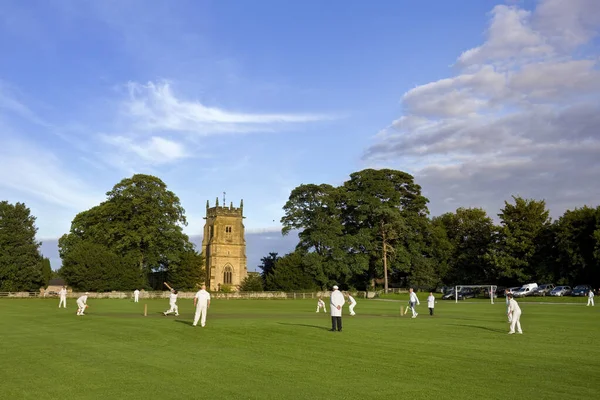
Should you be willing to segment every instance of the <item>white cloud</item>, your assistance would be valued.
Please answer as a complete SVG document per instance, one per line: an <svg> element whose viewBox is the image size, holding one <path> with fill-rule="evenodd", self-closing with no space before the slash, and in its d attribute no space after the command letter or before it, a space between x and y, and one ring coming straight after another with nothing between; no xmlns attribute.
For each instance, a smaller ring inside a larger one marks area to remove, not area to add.
<svg viewBox="0 0 600 400"><path fill-rule="evenodd" d="M458 75L416 87L402 97L405 114L375 136L377 142L367 150L365 158L380 165L398 164L414 173L432 202L434 212L447 211L453 207L474 205L486 207L493 215L502 205L502 201L514 193L544 199L560 214L565 208L597 203L600 196L600 186L589 184L600 175L600 74L599 54L593 46L586 46L597 35L600 24L600 2L581 0L571 2L542 0L532 13L516 7L498 6L493 9L486 40L483 44L460 55L457 63Z"/></svg>
<svg viewBox="0 0 600 400"><path fill-rule="evenodd" d="M158 83L150 82L145 85L132 82L128 84L129 94L128 100L124 102L122 112L132 123L135 128L147 131L166 131L185 132L203 135L207 135L224 132L246 132L268 130L272 125L283 124L313 122L331 118L330 116L313 114L256 114L227 111L216 107L209 107L197 101L181 99L175 96L168 81Z"/></svg>

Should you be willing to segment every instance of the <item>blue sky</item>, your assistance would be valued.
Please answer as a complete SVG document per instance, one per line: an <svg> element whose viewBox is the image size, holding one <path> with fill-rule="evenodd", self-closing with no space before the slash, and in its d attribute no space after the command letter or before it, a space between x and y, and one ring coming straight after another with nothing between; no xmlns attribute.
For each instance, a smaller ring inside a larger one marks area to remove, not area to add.
<svg viewBox="0 0 600 400"><path fill-rule="evenodd" d="M597 204L600 189L588 185L598 175L600 154L599 123L598 29L600 25L600 3L594 0L488 1L263 1L3 1L0 9L0 199L25 202L36 216L39 238L50 243L67 231L74 215L102 201L106 191L123 178L139 172L157 175L179 196L190 220L186 232L193 236L202 232L205 203L227 191L227 202L244 200L248 233L269 235L274 250L289 250L289 241L276 243L282 209L292 189L302 183L342 183L351 172L370 167L390 167L412 172L429 200L432 216L464 206L481 206L494 216L512 194L545 199L556 218L567 208Z"/></svg>

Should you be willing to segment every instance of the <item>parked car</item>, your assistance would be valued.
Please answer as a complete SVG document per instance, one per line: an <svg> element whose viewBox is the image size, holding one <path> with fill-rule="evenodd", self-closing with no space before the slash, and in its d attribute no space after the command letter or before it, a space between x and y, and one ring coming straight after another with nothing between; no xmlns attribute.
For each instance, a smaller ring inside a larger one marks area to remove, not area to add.
<svg viewBox="0 0 600 400"><path fill-rule="evenodd" d="M498 287L492 291L494 292L492 293L494 298L497 298L499 294L503 297L505 288L503 287ZM484 297L489 298L490 296L490 288L485 288L482 293Z"/></svg>
<svg viewBox="0 0 600 400"><path fill-rule="evenodd" d="M555 284L545 284L538 286L538 287L533 293L534 296L544 296L549 295L551 291L555 288Z"/></svg>
<svg viewBox="0 0 600 400"><path fill-rule="evenodd" d="M471 288L460 288L456 294L454 288L451 288L443 297L442 295L442 300L455 300L457 296L459 300L463 300L469 298L474 298L476 294L476 292Z"/></svg>
<svg viewBox="0 0 600 400"><path fill-rule="evenodd" d="M514 297L523 297L531 295L537 288L539 286L535 283L531 283L533 284L528 284L524 285L513 293Z"/></svg>
<svg viewBox="0 0 600 400"><path fill-rule="evenodd" d="M591 286L587 285L578 285L572 290L571 295L574 296L587 296L589 291L592 289Z"/></svg>
<svg viewBox="0 0 600 400"><path fill-rule="evenodd" d="M553 296L565 296L570 294L572 290L571 287L567 286L558 286L550 292L550 295Z"/></svg>

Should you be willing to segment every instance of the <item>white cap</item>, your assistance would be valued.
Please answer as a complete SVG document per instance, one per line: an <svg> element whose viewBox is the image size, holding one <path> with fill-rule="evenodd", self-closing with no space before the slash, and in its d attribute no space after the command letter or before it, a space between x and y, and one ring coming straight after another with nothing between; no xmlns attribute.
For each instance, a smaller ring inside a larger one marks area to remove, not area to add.
<svg viewBox="0 0 600 400"><path fill-rule="evenodd" d="M337 284L336 286L335 284L333 287L334 290L337 290L338 288Z"/></svg>

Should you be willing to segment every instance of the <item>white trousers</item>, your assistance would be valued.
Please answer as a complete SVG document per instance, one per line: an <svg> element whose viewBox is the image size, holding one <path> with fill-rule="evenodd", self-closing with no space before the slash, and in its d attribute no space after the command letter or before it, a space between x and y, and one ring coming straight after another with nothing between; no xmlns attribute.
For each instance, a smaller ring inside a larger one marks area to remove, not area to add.
<svg viewBox="0 0 600 400"><path fill-rule="evenodd" d="M134 295L134 302L137 302L135 303L139 302L139 295Z"/></svg>
<svg viewBox="0 0 600 400"><path fill-rule="evenodd" d="M323 312L325 312L326 314L327 311L325 306L321 306L317 305L317 307L316 312L318 313L321 307L322 309L323 307Z"/></svg>
<svg viewBox="0 0 600 400"><path fill-rule="evenodd" d="M351 304L349 307L349 311L351 316L354 315L355 315L354 308L356 304Z"/></svg>
<svg viewBox="0 0 600 400"><path fill-rule="evenodd" d="M167 315L172 313L176 313L174 314L178 315L178 307L176 303L170 303L170 309L163 314Z"/></svg>
<svg viewBox="0 0 600 400"><path fill-rule="evenodd" d="M594 298L592 297L588 297L587 307L588 306L594 306Z"/></svg>
<svg viewBox="0 0 600 400"><path fill-rule="evenodd" d="M522 331L520 321L521 312L515 310L512 314L510 329L509 333L515 333L515 327L516 325L517 332L522 333Z"/></svg>
<svg viewBox="0 0 600 400"><path fill-rule="evenodd" d="M62 296L60 298L59 305L58 307L60 308L62 304L63 308L66 308L66 296Z"/></svg>
<svg viewBox="0 0 600 400"><path fill-rule="evenodd" d="M193 326L197 326L199 320L200 320L201 326L204 327L206 322L207 311L207 307L206 305L202 306L197 305L194 319Z"/></svg>
<svg viewBox="0 0 600 400"><path fill-rule="evenodd" d="M84 303L78 302L77 303L78 306L77 315L84 315L85 307L86 305Z"/></svg>

